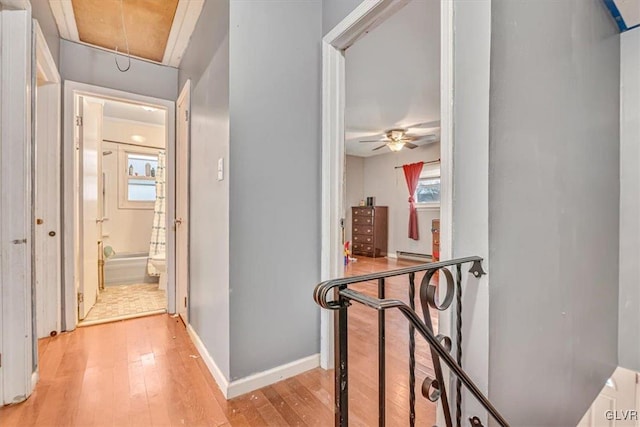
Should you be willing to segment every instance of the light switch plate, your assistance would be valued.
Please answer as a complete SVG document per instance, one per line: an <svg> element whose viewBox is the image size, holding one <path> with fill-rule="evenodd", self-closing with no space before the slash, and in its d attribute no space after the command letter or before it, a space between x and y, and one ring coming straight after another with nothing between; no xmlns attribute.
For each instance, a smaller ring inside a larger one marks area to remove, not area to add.
<svg viewBox="0 0 640 427"><path fill-rule="evenodd" d="M217 177L218 181L222 181L224 178L224 162L223 158L219 158L218 163L217 173Z"/></svg>

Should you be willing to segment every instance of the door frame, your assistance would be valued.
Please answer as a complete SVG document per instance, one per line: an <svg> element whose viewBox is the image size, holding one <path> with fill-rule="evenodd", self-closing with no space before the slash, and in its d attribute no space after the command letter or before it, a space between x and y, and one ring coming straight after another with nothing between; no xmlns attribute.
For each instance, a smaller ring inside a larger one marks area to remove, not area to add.
<svg viewBox="0 0 640 427"><path fill-rule="evenodd" d="M345 51L359 39L407 4L410 0L365 0L358 6L323 38L322 45L322 114L322 208L321 281L339 277L342 266L342 251L340 227L341 220L345 217L344 192L345 163L346 159L344 138L345 92ZM452 255L453 188L453 67L453 38L454 34L453 15L454 1L441 0L441 146L441 205L440 209L441 231L441 259L450 259ZM332 369L334 364L334 324L333 311L321 310L321 346L320 361L322 369ZM451 320L449 315L439 314L439 333L450 335Z"/></svg>
<svg viewBox="0 0 640 427"><path fill-rule="evenodd" d="M78 323L76 293L75 287L76 279L75 265L77 248L75 247L76 231L75 224L77 219L74 207L76 195L74 190L75 148L74 134L75 122L75 101L76 95L81 95L147 105L166 110L167 172L167 219L175 217L175 103L171 101L127 92L68 80L64 84L64 106L62 164L62 200L64 201L62 226L63 236L63 295L62 299L63 319L62 329L68 331L75 329ZM167 232L167 310L170 314L175 312L176 295L175 280L175 233Z"/></svg>
<svg viewBox="0 0 640 427"><path fill-rule="evenodd" d="M187 124L187 164L189 165L187 168L186 184L187 188L187 218L186 222L187 230L186 236L187 240L187 258L186 263L187 269L186 278L187 276L186 293L186 314L184 320L185 324L189 325L190 311L190 269L189 265L190 245L190 233L191 229L190 224L191 215L190 204L191 174L190 175L191 153L191 81L189 78L185 83L180 93L176 102L176 131L177 133L177 124L180 119L177 115L179 110L179 105L186 99L187 116L186 120ZM177 194L178 183L177 180L177 160L178 140L179 136L176 132L175 144L176 146L176 167L174 171L176 178L176 190L175 205L177 210L178 199ZM176 255L174 260L176 267L176 313L179 313L178 307L179 301L177 300L178 294L177 271L177 241L176 243Z"/></svg>

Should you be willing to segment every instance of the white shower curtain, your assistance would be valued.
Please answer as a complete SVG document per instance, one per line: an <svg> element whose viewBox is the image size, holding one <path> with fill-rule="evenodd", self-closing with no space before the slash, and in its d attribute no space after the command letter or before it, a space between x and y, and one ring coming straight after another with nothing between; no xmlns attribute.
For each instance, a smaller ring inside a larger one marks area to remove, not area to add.
<svg viewBox="0 0 640 427"><path fill-rule="evenodd" d="M163 149L158 156L158 163L156 173L156 197L152 230L150 242L149 258L160 255L164 256L166 252L166 221L165 216L166 210L165 174L166 154ZM159 276L160 274L152 264L150 258L147 265L148 274L151 276Z"/></svg>

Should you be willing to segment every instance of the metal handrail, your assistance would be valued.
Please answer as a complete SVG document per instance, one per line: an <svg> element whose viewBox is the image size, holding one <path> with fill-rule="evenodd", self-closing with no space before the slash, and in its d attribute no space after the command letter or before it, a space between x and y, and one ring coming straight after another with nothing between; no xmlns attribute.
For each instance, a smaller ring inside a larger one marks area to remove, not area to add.
<svg viewBox="0 0 640 427"><path fill-rule="evenodd" d="M371 308L378 310L385 310L397 308L427 341L429 345L433 348L455 374L464 384L474 396L501 426L508 427L508 423L483 393L479 389L464 370L460 367L446 349L427 328L415 312L408 306L400 300L388 299L379 299L348 289L339 291L341 295L351 301L355 301Z"/></svg>
<svg viewBox="0 0 640 427"><path fill-rule="evenodd" d="M327 298L335 288L346 285L388 278L403 275L431 270L437 270L446 267L473 262L473 265L470 271L478 278L484 273L480 264L484 258L477 256L472 256L453 260L422 264L414 266L363 275L327 280L317 285L314 291L314 301L323 308L335 310L340 308L335 301L329 301Z"/></svg>
<svg viewBox="0 0 640 427"><path fill-rule="evenodd" d="M456 425L460 427L460 388L463 383L469 391L497 422L501 427L510 425L471 379L462 367L461 276L461 264L473 263L469 271L475 278L484 275L481 257L473 256L454 260L423 264L399 269L363 275L328 280L317 285L314 291L314 299L317 304L336 313L336 345L335 358L336 372L335 385L336 425L344 426L348 425L348 396L347 319L347 309L353 301L378 311L379 375L379 425L383 427L385 420L384 398L385 356L385 310L398 309L409 320L410 345L410 425L415 425L415 400L413 386L415 382L415 343L413 336L415 329L426 340L431 349L436 377L430 384L437 384L437 393L430 395L423 382L423 395L434 402L441 398L445 412L445 421L448 426L452 425L451 413L448 407L446 388L440 365L441 359L457 377L457 410ZM457 297L457 360L450 355L451 341L448 337L434 335L430 319L428 306L444 311L452 304L454 289ZM385 278L409 275L409 295L411 307L398 299L385 299ZM436 289L429 281L438 269L442 271L447 282L447 294L442 303L437 302ZM415 274L419 272L426 272L421 285L420 296L425 319L423 322L414 309ZM351 284L373 281L378 280L378 298L347 288ZM453 276L447 268L454 266L457 271L457 289L453 282ZM473 426L481 426L480 418L474 417L470 419Z"/></svg>

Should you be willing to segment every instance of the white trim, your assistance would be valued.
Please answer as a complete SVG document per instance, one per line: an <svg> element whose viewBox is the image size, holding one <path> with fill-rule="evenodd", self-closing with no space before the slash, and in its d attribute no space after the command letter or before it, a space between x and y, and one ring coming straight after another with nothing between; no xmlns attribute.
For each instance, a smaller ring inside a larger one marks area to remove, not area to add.
<svg viewBox="0 0 640 427"><path fill-rule="evenodd" d="M0 9L11 10L27 10L31 13L31 5L29 0L0 0Z"/></svg>
<svg viewBox="0 0 640 427"><path fill-rule="evenodd" d="M75 259L74 248L75 230L74 193L74 165L75 148L74 135L75 95L84 95L101 98L117 100L135 104L148 105L166 110L167 170L172 171L174 167L175 145L175 103L171 101L67 80L64 84L63 161L63 195L64 199L63 222L63 243L64 275L63 279L65 312L64 317L64 330L73 330L77 325L77 308L75 284L76 283L74 263ZM167 232L168 263L167 310L170 314L175 312L175 282L173 262L175 255L175 241L173 233ZM168 172L167 177L167 212L167 218L174 218L174 207L171 202L175 200L175 180L172 174Z"/></svg>
<svg viewBox="0 0 640 427"><path fill-rule="evenodd" d="M204 0L179 0L167 42L162 63L174 67L178 67L185 52L204 5Z"/></svg>
<svg viewBox="0 0 640 427"><path fill-rule="evenodd" d="M34 21L35 26L36 42L36 64L38 72L42 75L44 80L48 83L60 83L61 81L59 73L53 57L47 43L40 26L37 20Z"/></svg>
<svg viewBox="0 0 640 427"><path fill-rule="evenodd" d="M166 309L160 309L142 313L130 314L123 315L110 318L107 319L93 320L88 321L84 320L78 323L77 327L79 328L102 324L110 323L137 318L146 317L154 315L162 314L166 313Z"/></svg>
<svg viewBox="0 0 640 427"><path fill-rule="evenodd" d="M34 391L36 386L39 381L39 371L37 370L31 374L31 392L33 392Z"/></svg>
<svg viewBox="0 0 640 427"><path fill-rule="evenodd" d="M188 325L186 329L193 343L226 399L231 399L236 397L298 375L309 370L314 369L320 366L320 354L316 354L296 360L286 364L237 380L229 382L217 365L204 344L192 326Z"/></svg>
<svg viewBox="0 0 640 427"><path fill-rule="evenodd" d="M398 1L388 0L365 0L323 38L322 135L322 205L321 280L339 277L342 253L341 246L340 219L344 217L344 164L345 160L344 139L345 79L345 63L344 50L369 31L409 2L405 0ZM441 61L441 99L448 100L441 103L441 174L445 181L440 209L443 234L441 231L441 259L450 259L452 242L452 225L453 151L452 147L453 93L453 1L441 0L441 44L442 48ZM327 310L321 310L321 366L325 369L332 369L334 356L333 341L333 313Z"/></svg>
<svg viewBox="0 0 640 427"><path fill-rule="evenodd" d="M208 369L225 397L226 399L229 385L229 382L217 365L199 336L191 325L187 325L186 330Z"/></svg>
<svg viewBox="0 0 640 427"><path fill-rule="evenodd" d="M267 386L275 383L295 376L320 366L320 353L316 354L290 362L262 372L237 380L231 382L228 387L226 395L227 399L233 398Z"/></svg>
<svg viewBox="0 0 640 427"><path fill-rule="evenodd" d="M49 4L60 34L60 38L76 42L80 42L76 21L71 0L49 0Z"/></svg>

